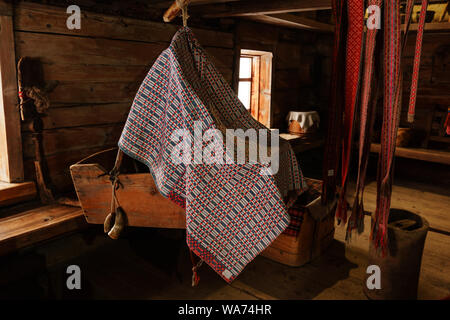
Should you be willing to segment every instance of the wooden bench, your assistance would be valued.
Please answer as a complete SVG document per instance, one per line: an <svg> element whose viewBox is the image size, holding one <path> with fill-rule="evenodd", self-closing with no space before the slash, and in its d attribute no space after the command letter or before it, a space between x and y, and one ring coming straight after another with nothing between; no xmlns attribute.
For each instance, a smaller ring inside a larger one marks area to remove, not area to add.
<svg viewBox="0 0 450 320"><path fill-rule="evenodd" d="M59 236L63 234L80 230L88 226L86 222L81 208L56 204L52 205L42 206L11 215L0 219L0 255L4 255L37 243Z"/></svg>
<svg viewBox="0 0 450 320"><path fill-rule="evenodd" d="M36 188L34 182L14 183L8 183L0 181L0 207L6 206L25 201L30 200L36 197L37 193Z"/></svg>

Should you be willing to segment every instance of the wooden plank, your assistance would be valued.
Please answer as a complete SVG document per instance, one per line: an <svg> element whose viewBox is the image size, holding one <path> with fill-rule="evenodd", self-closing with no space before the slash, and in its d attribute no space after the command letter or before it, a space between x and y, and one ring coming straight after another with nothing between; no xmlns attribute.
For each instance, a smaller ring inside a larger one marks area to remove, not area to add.
<svg viewBox="0 0 450 320"><path fill-rule="evenodd" d="M124 40L128 40L153 43L161 42L168 43L179 28L178 26L156 22L99 14L86 11L81 7L82 19L81 17L82 24L81 29L69 30L66 25L66 20L68 16L64 7L56 7L52 6L21 2L15 8L15 15L14 28L18 31L28 31L35 32L74 35L89 37ZM207 46L227 48L233 48L233 37L231 33L192 28L194 33L202 45Z"/></svg>
<svg viewBox="0 0 450 320"><path fill-rule="evenodd" d="M426 34L423 38L423 43L422 58L425 59L428 57L432 57L436 52L437 50L441 48L445 49L445 46L449 44L449 38L447 32L438 32ZM416 40L415 36L408 37L404 52L405 52L405 57L414 57L415 48Z"/></svg>
<svg viewBox="0 0 450 320"><path fill-rule="evenodd" d="M128 41L75 37L69 37L64 35L21 32L16 31L15 34L17 56L27 56L33 58L39 58L45 64L60 64L67 65L75 63L83 65L97 65L120 66L126 65L135 66L151 66L153 61L157 58L162 51L167 48L167 43L143 43Z"/></svg>
<svg viewBox="0 0 450 320"><path fill-rule="evenodd" d="M3 0L1 0L0 3L0 16L12 16L13 14L13 9L11 3L11 1Z"/></svg>
<svg viewBox="0 0 450 320"><path fill-rule="evenodd" d="M120 175L120 180L123 187L117 190L116 195L119 203L127 215L128 225L133 226L167 228L185 229L186 225L185 213L184 209L159 194L150 173L146 174L124 174ZM111 197L111 183L107 175L103 176L104 170L97 164L76 164L70 168L76 191L81 203L86 218L89 223L98 224L103 224L106 217L110 213Z"/></svg>
<svg viewBox="0 0 450 320"><path fill-rule="evenodd" d="M310 30L329 33L333 32L334 28L333 26L328 24L319 22L311 19L306 18L292 14L286 13L281 14L267 15L255 15L247 17L254 21L266 23L275 25L283 27L295 28L296 29Z"/></svg>
<svg viewBox="0 0 450 320"><path fill-rule="evenodd" d="M432 23L427 23L425 24L424 31L446 31L450 30L450 23L448 22L430 22ZM411 24L409 30L412 31L417 31L418 29L418 24ZM402 29L404 29L404 25L402 25Z"/></svg>
<svg viewBox="0 0 450 320"><path fill-rule="evenodd" d="M18 56L26 56L39 59L42 63L46 80L54 80L72 82L86 81L123 82L127 80L140 84L153 63L162 51L167 48L168 43L144 43L104 39L98 39L75 37L70 37L62 35L21 32L16 32L15 36ZM214 47L205 47L212 61L221 72L231 73L233 64L233 50ZM41 46L44 42L47 46ZM120 73L123 72L123 79Z"/></svg>
<svg viewBox="0 0 450 320"><path fill-rule="evenodd" d="M88 147L74 151L72 150L66 151L62 151L54 155L46 157L47 167L48 165L48 171L51 181L59 192L67 192L74 191L72 179L71 179L69 167L84 158L96 152L104 150L108 148L117 146L117 142L112 145L97 146L89 148ZM29 179L34 179L35 173L34 162L31 158L24 161L25 176ZM113 165L107 169L112 169Z"/></svg>
<svg viewBox="0 0 450 320"><path fill-rule="evenodd" d="M82 211L78 208L56 205L50 205L30 210L25 212L8 217L0 219L0 256L36 243L70 232L75 231L87 226Z"/></svg>
<svg viewBox="0 0 450 320"><path fill-rule="evenodd" d="M448 218L448 207L450 207L450 190L443 190L439 187L430 186L429 184L419 183L415 183L396 179L394 183L390 207L409 211L424 217L429 223L431 228L444 232L450 233L450 221ZM366 211L373 213L375 212L377 191L376 182L374 181L367 184L364 196L365 202L364 206ZM353 202L354 188L354 184L350 184L349 193L350 204Z"/></svg>
<svg viewBox="0 0 450 320"><path fill-rule="evenodd" d="M331 9L331 2L328 0L280 0L276 1L272 0L267 0L251 1L247 0L219 5L208 5L192 8L192 15L199 15L206 18L231 17L270 14L274 14L290 12L312 11L319 10L326 10Z"/></svg>
<svg viewBox="0 0 450 320"><path fill-rule="evenodd" d="M55 59L51 62L43 63L42 66L44 73L45 81L85 82L142 82L149 70L152 61L142 65L129 65L85 64L81 64L76 61L72 63L66 64L65 61L60 61Z"/></svg>
<svg viewBox="0 0 450 320"><path fill-rule="evenodd" d="M271 101L272 93L272 71L273 67L272 63L273 55L272 53L266 53L261 56L261 64L259 90L259 104L258 121L265 125L265 126L269 128L271 127L272 119Z"/></svg>
<svg viewBox="0 0 450 320"><path fill-rule="evenodd" d="M397 147L395 154L396 156L401 157L419 160L438 163L446 164L450 164L450 152L437 150L417 148L403 148ZM379 153L381 149L380 145L372 143L371 148L371 152Z"/></svg>
<svg viewBox="0 0 450 320"><path fill-rule="evenodd" d="M124 123L115 123L117 124L100 125L81 127L63 128L48 130L44 130L42 140L43 144L42 146L44 154L47 157L71 151L75 153L80 150L96 147L116 145L120 137ZM29 159L34 158L34 143L32 139L32 133L28 132L24 132L23 136L24 152L24 158Z"/></svg>
<svg viewBox="0 0 450 320"><path fill-rule="evenodd" d="M99 104L69 105L56 108L51 108L46 112L46 116L42 118L45 130L60 128L65 128L89 126L96 125L115 124L125 122L130 109L130 103L124 102L126 103L107 104L103 103ZM26 131L26 127L22 130Z"/></svg>
<svg viewBox="0 0 450 320"><path fill-rule="evenodd" d="M68 82L60 82L54 90L49 94L49 98L52 103L57 104L71 103L72 104L101 103L128 103L130 106L138 90L141 83L137 82L81 82L72 81Z"/></svg>
<svg viewBox="0 0 450 320"><path fill-rule="evenodd" d="M24 201L30 200L36 197L37 193L36 188L34 182L14 183L10 183L0 182L0 206L6 206Z"/></svg>
<svg viewBox="0 0 450 320"><path fill-rule="evenodd" d="M8 182L18 182L23 181L23 168L20 125L20 118L17 106L18 101L17 96L17 85L15 53L15 48L12 17L10 16L1 15L0 18L0 82L0 180ZM2 2L2 8L6 5Z"/></svg>
<svg viewBox="0 0 450 320"><path fill-rule="evenodd" d="M81 82L117 82L142 83L151 66L154 61L150 61L144 65L130 65L80 64L74 63L66 65L66 61L61 61L56 58L53 62L48 61L42 64L46 81ZM219 48L209 48L206 49L212 61L225 78L229 78L229 76L232 72L232 50Z"/></svg>

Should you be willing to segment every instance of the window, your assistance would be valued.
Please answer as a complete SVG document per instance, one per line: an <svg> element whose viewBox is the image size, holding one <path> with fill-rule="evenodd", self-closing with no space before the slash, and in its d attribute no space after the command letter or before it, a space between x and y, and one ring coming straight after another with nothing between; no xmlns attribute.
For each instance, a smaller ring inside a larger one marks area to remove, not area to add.
<svg viewBox="0 0 450 320"><path fill-rule="evenodd" d="M266 126L270 128L271 114L270 110L271 98L272 63L272 53L252 50L241 50L239 68L238 97L254 118Z"/></svg>
<svg viewBox="0 0 450 320"><path fill-rule="evenodd" d="M0 64L0 181L9 183L23 181L23 166L21 141L21 129L20 118L17 106L17 84L16 67L14 45L14 37L12 16L0 15L0 41L1 45Z"/></svg>

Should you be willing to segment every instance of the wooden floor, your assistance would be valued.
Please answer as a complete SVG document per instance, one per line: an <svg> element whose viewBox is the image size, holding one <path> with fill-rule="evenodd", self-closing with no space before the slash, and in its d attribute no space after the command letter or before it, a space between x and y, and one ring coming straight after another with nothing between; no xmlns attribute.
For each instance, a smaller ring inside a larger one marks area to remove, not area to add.
<svg viewBox="0 0 450 320"><path fill-rule="evenodd" d="M82 240L73 241L68 238L49 243L40 248L39 252L47 254L47 262L50 266L48 286L53 288L53 296L64 298L143 299L366 299L361 287L365 284L368 241L368 231L361 235L346 247L343 242L344 230L337 226L335 241L325 254L311 263L299 268L291 268L262 257L257 257L232 284L228 285L207 266L202 266L200 270L201 284L196 288L191 287L190 261L182 235L184 231L145 229L133 228L123 239L116 241L107 239L101 234L101 227L95 227L94 233L101 243L80 255ZM450 295L450 244L448 210L450 206L450 196L431 186L412 184L404 184L400 182L394 187L393 207L406 209L419 213L429 221L433 229L428 234L424 251L419 290L419 299L441 299ZM66 276L65 269L70 263L81 266L83 282L81 292L63 291ZM366 210L372 210L375 186L372 182L366 189ZM19 290L19 296L24 289L14 284L11 290ZM60 257L73 252L73 257L66 259ZM30 287L27 292L35 292ZM8 297L15 297L11 292Z"/></svg>

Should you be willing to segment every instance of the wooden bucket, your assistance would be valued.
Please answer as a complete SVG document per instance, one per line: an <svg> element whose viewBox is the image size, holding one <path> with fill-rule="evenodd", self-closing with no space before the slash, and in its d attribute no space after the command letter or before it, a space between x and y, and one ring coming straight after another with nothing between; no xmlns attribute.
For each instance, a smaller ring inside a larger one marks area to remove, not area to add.
<svg viewBox="0 0 450 320"><path fill-rule="evenodd" d="M417 299L418 286L423 252L426 236L429 228L429 224L423 217L407 211L398 209L391 209L388 224L388 254L383 258L370 242L368 265L375 265L379 267L381 272L381 289L369 289L366 283L364 285L364 291L369 299L378 300L410 300Z"/></svg>
<svg viewBox="0 0 450 320"><path fill-rule="evenodd" d="M127 226L185 229L186 225L185 210L160 194L157 189L150 173L132 173L138 164L128 157L124 157L121 173L119 177L121 185L116 192L117 199L127 216ZM112 185L108 173L114 165L114 160L117 153L117 147L97 153L75 164L70 167L72 179L87 222L93 224L103 224L107 215L110 213L112 196Z"/></svg>

